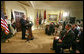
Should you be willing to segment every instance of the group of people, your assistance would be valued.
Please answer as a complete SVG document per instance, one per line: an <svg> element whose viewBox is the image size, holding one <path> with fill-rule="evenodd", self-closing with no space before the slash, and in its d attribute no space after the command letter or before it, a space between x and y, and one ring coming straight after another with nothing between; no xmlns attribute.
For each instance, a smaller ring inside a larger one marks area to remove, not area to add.
<svg viewBox="0 0 84 54"><path fill-rule="evenodd" d="M23 15L20 21L21 25L22 33L22 39L25 40L23 39L32 40L33 38L32 32L31 28L33 24L32 22L28 20L29 19L25 17L27 16ZM28 37L27 39L25 36L25 35L29 36ZM27 30L27 34L26 34L26 30Z"/></svg>
<svg viewBox="0 0 84 54"><path fill-rule="evenodd" d="M56 26L54 22L51 22L50 25L46 25L45 32L47 35L51 35L56 36L56 34L60 35L59 34L62 30L62 24L60 23L61 24L56 24Z"/></svg>
<svg viewBox="0 0 84 54"><path fill-rule="evenodd" d="M5 34L5 30L1 28L2 30L1 29L2 32L2 36L1 34L2 38L1 36L2 39L4 42L8 39L12 37L12 35L13 37L16 32L16 24L13 17L12 19L11 17L11 23L9 20L7 15L5 15L4 18L7 23L8 28L9 30L9 34L7 35ZM9 23L10 23L10 24L9 25Z"/></svg>
<svg viewBox="0 0 84 54"><path fill-rule="evenodd" d="M71 48L72 46L72 51L70 52L75 53L83 53L83 27L79 26L76 24L66 24L65 29L64 29L61 31L59 36L57 37L58 36L54 37L53 43L53 47L50 49L55 50L56 53L62 53L63 51L61 49Z"/></svg>

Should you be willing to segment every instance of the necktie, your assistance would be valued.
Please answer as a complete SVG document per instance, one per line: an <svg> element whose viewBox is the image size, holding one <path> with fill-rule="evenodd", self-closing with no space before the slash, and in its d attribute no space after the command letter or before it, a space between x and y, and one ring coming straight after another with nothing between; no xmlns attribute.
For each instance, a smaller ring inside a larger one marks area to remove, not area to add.
<svg viewBox="0 0 84 54"><path fill-rule="evenodd" d="M64 38L67 34L67 31L63 37L62 36L62 41Z"/></svg>

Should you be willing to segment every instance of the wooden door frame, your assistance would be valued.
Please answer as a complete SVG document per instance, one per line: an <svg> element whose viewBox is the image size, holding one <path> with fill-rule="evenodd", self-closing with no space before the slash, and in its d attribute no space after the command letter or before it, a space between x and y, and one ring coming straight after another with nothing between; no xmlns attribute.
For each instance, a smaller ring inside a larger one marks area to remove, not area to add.
<svg viewBox="0 0 84 54"><path fill-rule="evenodd" d="M15 14L15 10L16 12L20 12L24 13L25 16L26 14L26 12L21 10L17 10L13 9L12 12L13 12L13 16L15 23L16 21ZM17 28L16 28L17 30L19 29Z"/></svg>

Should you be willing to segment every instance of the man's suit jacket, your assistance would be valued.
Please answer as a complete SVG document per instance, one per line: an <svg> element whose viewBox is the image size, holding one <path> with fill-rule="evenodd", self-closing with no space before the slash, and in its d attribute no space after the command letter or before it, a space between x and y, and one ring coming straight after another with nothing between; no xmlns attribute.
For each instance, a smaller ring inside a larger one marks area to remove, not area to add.
<svg viewBox="0 0 84 54"><path fill-rule="evenodd" d="M50 32L53 32L54 28L54 25L50 24L49 29Z"/></svg>
<svg viewBox="0 0 84 54"><path fill-rule="evenodd" d="M80 52L84 52L83 49L84 51L83 46L84 46L83 43L83 31L81 31L81 34L79 36L80 43L79 41L78 45L76 45L76 49L80 51Z"/></svg>
<svg viewBox="0 0 84 54"><path fill-rule="evenodd" d="M72 31L75 33L75 39L76 39L79 32L76 28Z"/></svg>
<svg viewBox="0 0 84 54"><path fill-rule="evenodd" d="M66 30L62 30L60 33L60 39L62 39L62 38L66 32Z"/></svg>
<svg viewBox="0 0 84 54"><path fill-rule="evenodd" d="M64 34L65 35L64 39L63 37L62 35L61 39L63 38L63 41L62 39L62 44L65 46L71 46L73 44L75 35L73 31L71 29L66 35ZM65 33L66 33L66 32L65 31Z"/></svg>
<svg viewBox="0 0 84 54"><path fill-rule="evenodd" d="M20 21L22 27L26 27L25 24L26 24L26 20L22 19Z"/></svg>

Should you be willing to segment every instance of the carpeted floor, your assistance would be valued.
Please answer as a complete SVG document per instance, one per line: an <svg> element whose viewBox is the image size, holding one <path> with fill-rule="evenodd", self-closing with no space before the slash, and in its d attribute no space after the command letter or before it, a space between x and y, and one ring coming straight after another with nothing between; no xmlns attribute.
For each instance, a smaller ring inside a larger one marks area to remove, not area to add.
<svg viewBox="0 0 84 54"><path fill-rule="evenodd" d="M21 39L22 35L21 37L21 32L17 32L13 37L9 39L9 42L3 43L1 43L1 53L56 53L54 51L50 49L52 47L53 41L54 36L51 35L51 36L46 35L44 30L34 30L33 32L34 40L32 40L29 42L24 42L27 40L23 40Z"/></svg>

